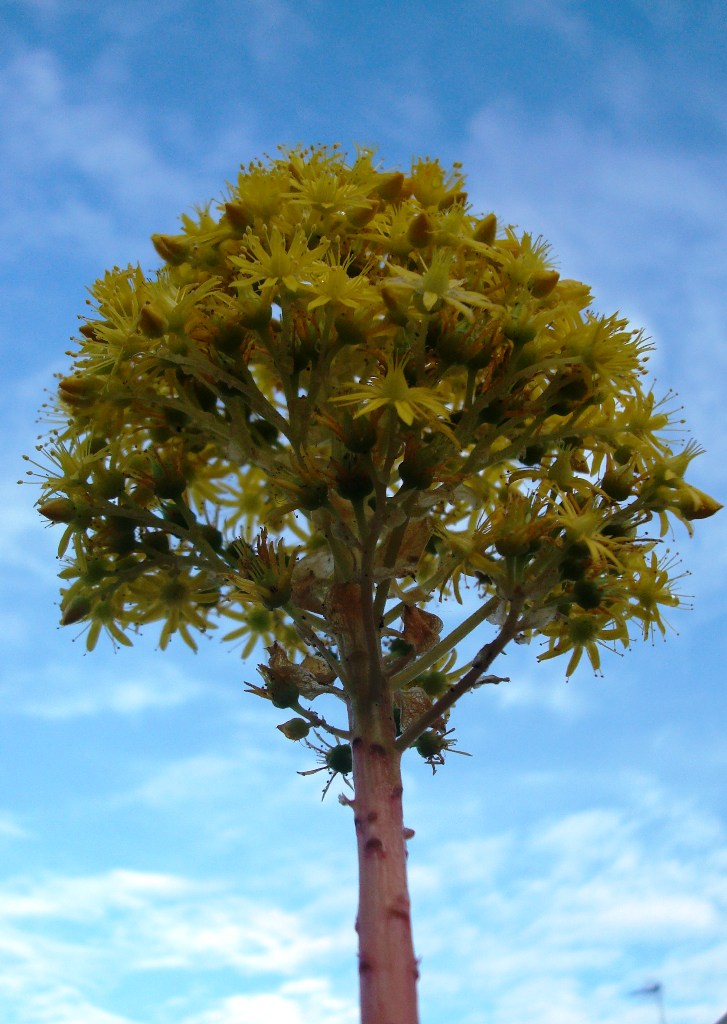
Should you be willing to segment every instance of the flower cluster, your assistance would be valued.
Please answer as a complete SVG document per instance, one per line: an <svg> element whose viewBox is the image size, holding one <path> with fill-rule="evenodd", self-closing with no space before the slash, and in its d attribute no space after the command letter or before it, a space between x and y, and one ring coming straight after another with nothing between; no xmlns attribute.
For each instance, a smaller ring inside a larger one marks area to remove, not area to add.
<svg viewBox="0 0 727 1024"><path fill-rule="evenodd" d="M688 525L721 507L684 479L696 445L674 451L670 412L644 384L649 345L621 316L596 313L587 285L560 277L543 240L499 226L494 213L478 216L470 208L461 171L419 159L407 173L382 169L364 148L351 161L336 147L292 150L242 169L224 201L183 217L180 233L152 236L163 267L151 277L136 267L112 270L96 283L71 368L57 385L61 421L35 464L42 483L40 514L63 527L63 622L85 622L91 647L103 629L122 644L137 627L160 620L162 647L177 632L188 644L222 615L235 623L229 638L282 644L292 654L318 653L347 687L340 614L331 607L331 586L355 583L366 592L383 670L393 680L413 671L395 648L402 610L470 589L485 618L516 636L543 635L547 658L567 653L571 672L584 651L597 669L602 644L628 644L630 622L643 634L663 627L662 608L678 604L668 560L657 555L670 515ZM433 652L412 652L408 662L428 670L454 646L441 640Z"/></svg>

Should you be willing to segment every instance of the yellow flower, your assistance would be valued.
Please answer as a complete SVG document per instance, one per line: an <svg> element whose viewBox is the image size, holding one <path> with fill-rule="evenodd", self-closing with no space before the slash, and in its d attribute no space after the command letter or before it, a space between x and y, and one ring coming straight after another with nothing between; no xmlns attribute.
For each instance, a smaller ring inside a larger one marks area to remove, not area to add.
<svg viewBox="0 0 727 1024"><path fill-rule="evenodd" d="M434 251L429 267L422 261L422 272L418 273L396 265L389 264L388 268L394 276L388 283L393 287L411 291L422 311L426 313L432 313L444 303L451 305L469 320L473 319L472 306L482 308L492 305L482 293L467 290L461 287L465 278L451 279L449 273L453 260L453 254L442 249Z"/></svg>
<svg viewBox="0 0 727 1024"><path fill-rule="evenodd" d="M190 572L187 568L177 568L171 573L163 570L137 578L128 588L128 603L134 609L125 612L124 619L132 619L137 625L164 620L159 642L160 649L165 650L173 634L178 633L189 647L196 651L197 645L190 632L190 627L199 632L215 627L209 621L208 610L219 601L219 589L206 574Z"/></svg>
<svg viewBox="0 0 727 1024"><path fill-rule="evenodd" d="M245 237L245 253L240 256L230 256L230 261L239 271L239 276L232 284L239 285L259 284L264 292L275 292L281 284L291 292L296 292L302 283L309 281L312 274L320 268L320 258L326 250L327 242L321 242L314 249L309 249L308 240L302 229L298 228L290 240L286 239L278 227L274 226L266 235L267 248L253 232L248 232Z"/></svg>
<svg viewBox="0 0 727 1024"><path fill-rule="evenodd" d="M447 424L449 420L449 410L433 389L408 385L404 371L405 361L391 363L382 377L372 378L368 383L352 387L346 395L333 397L331 401L345 405L361 404L361 408L355 414L355 418L372 413L380 408L393 407L399 417L407 426L411 426L416 419L424 419L430 427L444 434L455 444L460 444Z"/></svg>
<svg viewBox="0 0 727 1024"><path fill-rule="evenodd" d="M366 267L354 276L349 276L348 270L354 256L350 255L342 262L332 259L323 263L314 275L312 283L306 288L315 296L307 305L308 312L329 304L335 307L345 307L351 309L370 309L380 301L378 291L370 282Z"/></svg>

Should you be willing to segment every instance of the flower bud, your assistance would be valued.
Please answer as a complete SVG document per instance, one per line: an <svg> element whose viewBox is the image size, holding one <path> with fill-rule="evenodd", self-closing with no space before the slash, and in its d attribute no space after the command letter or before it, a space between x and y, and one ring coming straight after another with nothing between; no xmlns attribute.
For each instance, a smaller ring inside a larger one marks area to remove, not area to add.
<svg viewBox="0 0 727 1024"><path fill-rule="evenodd" d="M379 207L379 203L374 202L358 207L349 212L347 216L347 222L352 228L360 230L368 224L374 217L378 211Z"/></svg>
<svg viewBox="0 0 727 1024"><path fill-rule="evenodd" d="M411 245L415 248L425 248L433 243L434 237L434 224L429 214L425 212L421 212L413 218L409 225L407 232L407 237Z"/></svg>
<svg viewBox="0 0 727 1024"><path fill-rule="evenodd" d="M141 332L149 338L154 339L162 337L168 329L169 325L167 318L158 310L151 305L151 303L145 303L140 310L138 325Z"/></svg>
<svg viewBox="0 0 727 1024"><path fill-rule="evenodd" d="M388 312L389 317L392 322L398 326L406 326L408 323L408 318L405 306L400 305L399 298L392 288L384 286L380 290L381 297Z"/></svg>
<svg viewBox="0 0 727 1024"><path fill-rule="evenodd" d="M392 202L400 199L403 189L405 178L404 174L400 172L394 172L380 175L380 180L378 185L375 190L376 194L382 199L387 202Z"/></svg>
<svg viewBox="0 0 727 1024"><path fill-rule="evenodd" d="M449 193L438 202L438 210L444 210L449 209L452 205L457 204L464 206L468 198L468 194L465 190L460 190Z"/></svg>
<svg viewBox="0 0 727 1024"><path fill-rule="evenodd" d="M688 484L683 484L678 488L676 505L683 517L689 521L708 518L717 513L724 506L709 495Z"/></svg>
<svg viewBox="0 0 727 1024"><path fill-rule="evenodd" d="M225 203L225 215L232 226L238 231L243 232L253 224L254 219L246 205L238 201Z"/></svg>
<svg viewBox="0 0 727 1024"><path fill-rule="evenodd" d="M526 344L534 339L537 333L537 328L529 321L525 318L519 317L516 318L510 317L503 324L503 334L516 345L521 346Z"/></svg>
<svg viewBox="0 0 727 1024"><path fill-rule="evenodd" d="M63 610L61 618L61 625L71 625L87 617L91 609L92 605L90 600L86 595L80 594L71 599Z"/></svg>
<svg viewBox="0 0 727 1024"><path fill-rule="evenodd" d="M38 509L41 515L45 516L53 523L70 523L74 518L76 514L76 506L74 502L68 498L58 497L49 500L40 505Z"/></svg>
<svg viewBox="0 0 727 1024"><path fill-rule="evenodd" d="M556 286L560 276L558 271L551 270L536 272L531 279L529 286L530 293L536 298L543 298L550 294Z"/></svg>
<svg viewBox="0 0 727 1024"><path fill-rule="evenodd" d="M151 239L152 243L158 254L169 264L173 266L177 266L187 261L189 254L189 247L188 243L183 236L176 236L161 234L152 234Z"/></svg>
<svg viewBox="0 0 727 1024"><path fill-rule="evenodd" d="M474 236L475 240L486 245L492 245L496 237L497 225L497 219L495 213L490 213L479 221L475 229Z"/></svg>
<svg viewBox="0 0 727 1024"><path fill-rule="evenodd" d="M59 381L58 388L60 397L70 406L79 407L89 404L99 393L102 383L97 376L81 374L76 374L72 376L63 378Z"/></svg>

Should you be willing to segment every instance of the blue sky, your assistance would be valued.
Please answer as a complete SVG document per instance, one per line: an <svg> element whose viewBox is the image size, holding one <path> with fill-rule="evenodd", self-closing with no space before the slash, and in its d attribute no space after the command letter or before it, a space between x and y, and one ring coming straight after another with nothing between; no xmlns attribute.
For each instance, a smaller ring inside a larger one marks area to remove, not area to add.
<svg viewBox="0 0 727 1024"><path fill-rule="evenodd" d="M319 0L145 1L5 0L0 15L0 337L4 373L0 488L3 656L0 684L0 1019L16 1024L349 1024L356 1020L354 835L349 813L331 795L320 803L321 776L299 777L312 758L274 729L281 716L243 691L257 664L210 641L194 656L177 643L161 654L152 633L119 654L104 646L89 656L57 622L56 535L36 519L33 488L15 486L38 432L36 412L59 369L92 280L111 264L157 265L149 234L174 231L179 213L220 194L240 165L284 143L373 143L391 168L424 154L463 162L474 207L550 239L564 275L589 281L603 313L619 310L654 338L657 390L676 390L689 430L708 450L693 466L692 481L725 502L727 167L727 14L721 2L669 0L395 3ZM649 982L662 981L669 1024L712 1024L727 1008L727 744L725 726L727 514L667 540L683 553L694 610L674 612L669 638L605 660L602 679L583 666L567 684L560 663L535 664L536 649L517 649L501 663L512 683L472 694L453 717L466 758L453 757L436 776L415 756L405 766L416 949L422 958L421 1023L498 1024L656 1024L657 1003L628 993Z"/></svg>

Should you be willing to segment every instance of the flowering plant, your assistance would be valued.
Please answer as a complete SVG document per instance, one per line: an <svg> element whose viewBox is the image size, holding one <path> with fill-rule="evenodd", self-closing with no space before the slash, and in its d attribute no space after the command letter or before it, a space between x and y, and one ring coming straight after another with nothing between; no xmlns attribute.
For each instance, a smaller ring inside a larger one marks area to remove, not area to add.
<svg viewBox="0 0 727 1024"><path fill-rule="evenodd" d="M417 160L408 173L381 170L368 149L351 160L333 147L291 150L242 170L225 201L183 217L180 234L152 236L164 266L151 277L137 267L115 268L93 286L93 312L83 321L72 369L57 385L61 423L42 450L40 514L62 526L62 623L82 623L91 649L103 631L121 645L140 627L159 622L162 649L175 633L196 650L195 636L229 620L225 640L242 640L245 658L261 642L270 656L251 692L296 715L279 726L284 735L318 749L322 768L353 779L353 797L361 878L359 924L362 1021L413 1024L417 1014L401 802L400 755L412 747L436 770L454 746L449 716L459 697L483 684L501 682L488 671L508 643L541 636L543 660L565 655L570 674L584 655L597 671L603 647L629 647L632 635L665 630L665 611L680 604L674 561L660 549L671 516L688 528L721 506L685 480L697 444L675 450L671 405L643 386L649 342L621 316L595 313L587 285L559 277L546 243L470 211L460 166L447 173L435 160ZM468 612L448 636L433 606L466 598ZM321 693L339 698L346 715L339 724L326 721L312 706ZM474 631L485 638L471 662L457 664L456 649ZM314 747L310 731L335 741Z"/></svg>

